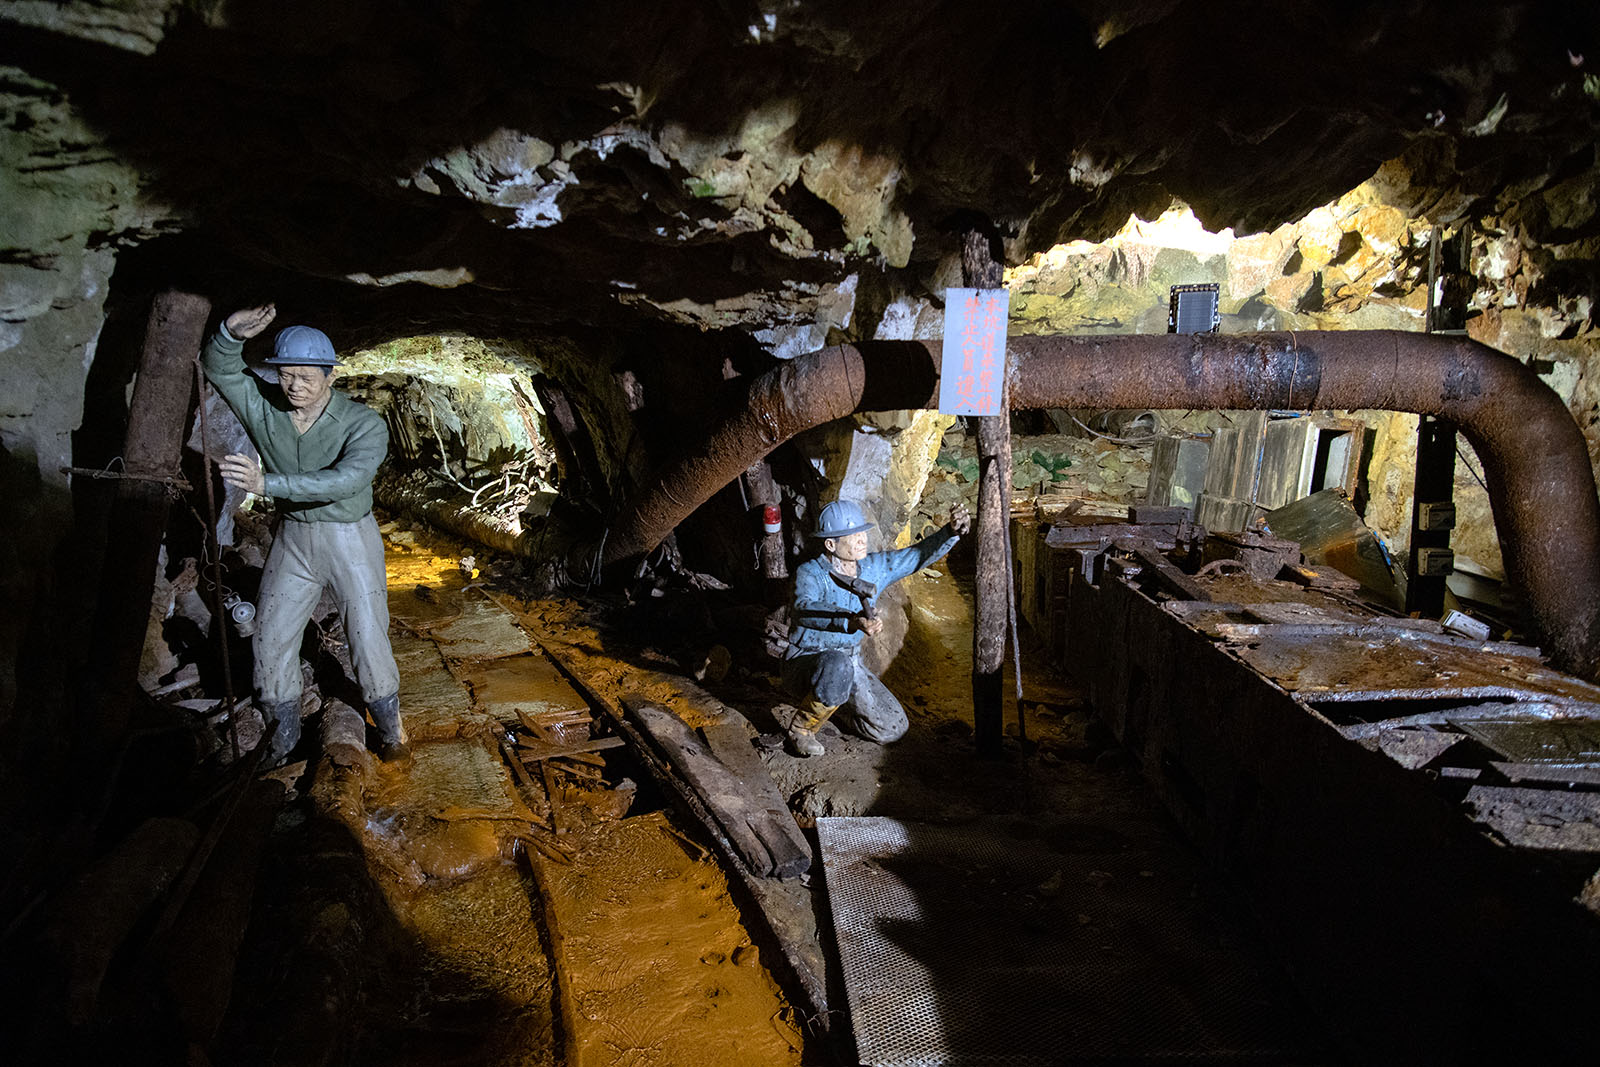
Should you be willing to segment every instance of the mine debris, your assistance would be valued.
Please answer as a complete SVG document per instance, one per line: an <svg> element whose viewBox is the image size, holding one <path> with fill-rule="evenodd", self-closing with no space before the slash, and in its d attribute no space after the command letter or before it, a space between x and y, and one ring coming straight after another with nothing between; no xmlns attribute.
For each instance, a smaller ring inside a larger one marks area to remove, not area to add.
<svg viewBox="0 0 1600 1067"><path fill-rule="evenodd" d="M636 786L626 777L613 787L604 786L604 758L596 754L625 745L624 739L616 736L588 737L596 722L589 713L573 709L553 709L531 712L518 708L516 714L522 728L500 742L499 749L531 808L546 814L533 816L536 828L529 840L547 856L565 863L570 859L571 849L550 838L551 833L561 838L590 824L625 817L632 803Z"/></svg>

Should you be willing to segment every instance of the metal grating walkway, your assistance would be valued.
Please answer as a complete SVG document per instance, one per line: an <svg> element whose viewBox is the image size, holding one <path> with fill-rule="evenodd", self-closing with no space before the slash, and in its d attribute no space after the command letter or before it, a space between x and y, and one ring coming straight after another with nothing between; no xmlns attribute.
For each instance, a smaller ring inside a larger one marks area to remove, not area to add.
<svg viewBox="0 0 1600 1067"><path fill-rule="evenodd" d="M1299 1014L1192 893L1143 869L1140 851L1058 852L1038 839L1018 840L999 826L932 826L879 818L823 818L817 821L827 885L859 1060L874 1067L950 1064L1058 1064L1085 1060L1313 1062L1321 1057L1309 1044Z"/></svg>

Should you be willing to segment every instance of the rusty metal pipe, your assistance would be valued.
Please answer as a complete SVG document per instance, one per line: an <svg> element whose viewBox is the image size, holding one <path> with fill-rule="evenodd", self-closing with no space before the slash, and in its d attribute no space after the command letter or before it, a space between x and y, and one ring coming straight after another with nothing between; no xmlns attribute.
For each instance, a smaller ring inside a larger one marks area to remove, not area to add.
<svg viewBox="0 0 1600 1067"><path fill-rule="evenodd" d="M1522 593L1528 631L1560 669L1600 680L1600 507L1584 438L1559 397L1517 360L1467 338L1388 331L1308 331L1291 333L1012 338L1011 407L1178 408L1309 410L1371 408L1435 415L1457 423L1481 458L1508 574ZM854 412L928 407L936 403L939 340L838 345L791 361L753 381L748 406L716 428L700 449L666 469L612 531L606 547L607 563L650 550L705 499L794 433Z"/></svg>

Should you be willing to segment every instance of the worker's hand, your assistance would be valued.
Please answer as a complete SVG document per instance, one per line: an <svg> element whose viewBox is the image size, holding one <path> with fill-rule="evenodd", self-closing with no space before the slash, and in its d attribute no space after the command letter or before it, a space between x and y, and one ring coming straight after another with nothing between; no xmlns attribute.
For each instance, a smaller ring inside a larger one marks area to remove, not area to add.
<svg viewBox="0 0 1600 1067"><path fill-rule="evenodd" d="M225 322L228 333L241 341L255 336L263 331L275 319L276 311L274 303L263 306L239 310L229 315Z"/></svg>
<svg viewBox="0 0 1600 1067"><path fill-rule="evenodd" d="M851 628L869 636L874 636L881 632L884 624L882 619L877 617L869 617L863 614L859 614L851 617Z"/></svg>
<svg viewBox="0 0 1600 1067"><path fill-rule="evenodd" d="M264 475L261 466L247 454L230 454L217 463L225 483L258 496L265 494Z"/></svg>
<svg viewBox="0 0 1600 1067"><path fill-rule="evenodd" d="M971 521L969 513L964 505L958 503L952 507L949 520L949 524L956 535L963 535L969 532L971 527Z"/></svg>

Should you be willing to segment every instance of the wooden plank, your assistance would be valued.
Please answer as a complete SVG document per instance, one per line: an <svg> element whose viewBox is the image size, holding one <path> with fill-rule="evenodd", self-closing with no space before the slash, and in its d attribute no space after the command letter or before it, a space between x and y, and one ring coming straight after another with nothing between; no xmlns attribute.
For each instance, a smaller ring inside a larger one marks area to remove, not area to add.
<svg viewBox="0 0 1600 1067"><path fill-rule="evenodd" d="M558 839L547 830L532 828L515 836L533 846L546 858L564 864L569 864L576 857L576 850Z"/></svg>
<svg viewBox="0 0 1600 1067"><path fill-rule="evenodd" d="M976 509L971 535L975 547L976 571L973 582L973 659L972 678L974 737L979 753L991 757L1000 754L1003 739L1002 676L1007 640L1011 570L1009 564L1009 518L1012 499L1012 474L1009 397L1009 366L1001 369L1000 414L974 418L979 469ZM997 289L1003 286L1003 271L991 248L989 227L968 229L962 240L963 286L980 289Z"/></svg>
<svg viewBox="0 0 1600 1067"><path fill-rule="evenodd" d="M569 757L621 747L626 743L623 738L613 736L592 739L581 742L565 744L547 742L542 739L537 740L519 739L517 745L520 757L524 760L531 761Z"/></svg>
<svg viewBox="0 0 1600 1067"><path fill-rule="evenodd" d="M1265 424L1259 478L1255 499L1260 506L1269 510L1282 506L1309 493L1316 441L1315 422L1309 417L1274 419Z"/></svg>
<svg viewBox="0 0 1600 1067"><path fill-rule="evenodd" d="M713 815L741 861L753 874L783 878L797 877L810 869L811 853L784 805L781 819L773 817L770 801L748 787L742 779L710 750L681 719L657 705L642 699L625 698L623 703L630 716L649 735L679 774L691 785Z"/></svg>
<svg viewBox="0 0 1600 1067"><path fill-rule="evenodd" d="M561 835L566 834L570 828L570 819L560 798L560 788L555 782L552 769L548 761L540 761L539 766L541 777L550 806L552 824L556 834Z"/></svg>
<svg viewBox="0 0 1600 1067"><path fill-rule="evenodd" d="M519 708L516 713L523 726L539 740L552 746L560 745L560 739L544 724L528 713Z"/></svg>
<svg viewBox="0 0 1600 1067"><path fill-rule="evenodd" d="M540 794L541 790L532 780L521 762L507 744L501 741L500 749L505 761L509 764L515 778L530 800ZM549 825L545 820L530 809L527 813L531 822L548 829Z"/></svg>
<svg viewBox="0 0 1600 1067"><path fill-rule="evenodd" d="M772 777L753 744L753 731L741 715L722 722L701 727L699 731L713 755L739 779L754 802L753 822L764 841L788 840L790 854L803 854L806 862L795 871L796 876L808 868L811 852L810 846L791 814L786 797Z"/></svg>
<svg viewBox="0 0 1600 1067"><path fill-rule="evenodd" d="M126 473L140 477L120 480L109 518L110 535L101 572L104 577L94 625L91 661L102 667L87 678L84 710L95 718L87 730L103 748L110 750L126 731L132 711L139 661L149 620L158 555L166 529L169 495L162 479L180 477L180 452L195 381L193 369L211 307L207 298L194 294L165 289L152 302L133 391L122 455Z"/></svg>

